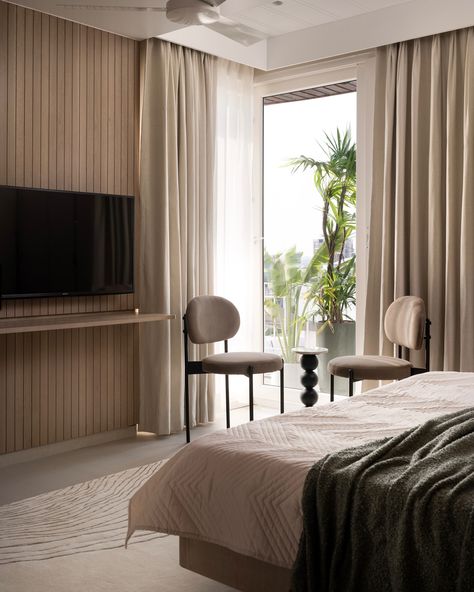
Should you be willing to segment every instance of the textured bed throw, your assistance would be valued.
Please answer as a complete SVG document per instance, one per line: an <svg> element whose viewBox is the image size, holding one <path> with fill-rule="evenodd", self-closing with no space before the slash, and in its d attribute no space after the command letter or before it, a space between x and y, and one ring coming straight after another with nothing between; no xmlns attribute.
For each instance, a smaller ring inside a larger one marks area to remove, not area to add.
<svg viewBox="0 0 474 592"><path fill-rule="evenodd" d="M434 419L392 438L330 454L313 466L306 478L303 495L303 532L294 568L292 587L293 592L474 592L474 408Z"/></svg>

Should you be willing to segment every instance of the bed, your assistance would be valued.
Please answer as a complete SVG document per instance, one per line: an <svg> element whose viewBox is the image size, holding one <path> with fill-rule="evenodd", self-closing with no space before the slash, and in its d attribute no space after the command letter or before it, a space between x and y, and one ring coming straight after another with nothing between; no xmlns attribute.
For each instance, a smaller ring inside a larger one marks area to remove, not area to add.
<svg viewBox="0 0 474 592"><path fill-rule="evenodd" d="M321 405L223 430L197 439L178 453L133 496L130 503L128 537L141 528L180 536L180 562L182 566L244 591L289 590L291 569L296 557L302 529L301 497L306 476L314 463L331 453L400 434L431 419L471 408L474 403L474 373L432 372L415 376L336 403Z"/></svg>

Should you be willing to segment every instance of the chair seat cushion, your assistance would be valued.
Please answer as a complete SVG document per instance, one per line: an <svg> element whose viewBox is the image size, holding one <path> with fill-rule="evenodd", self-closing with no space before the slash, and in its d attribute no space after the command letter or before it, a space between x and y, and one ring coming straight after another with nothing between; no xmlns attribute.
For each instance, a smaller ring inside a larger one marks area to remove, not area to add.
<svg viewBox="0 0 474 592"><path fill-rule="evenodd" d="M274 354L255 352L230 352L228 353L215 354L207 357L202 360L202 367L205 372L219 374L224 374L249 375L250 371L255 374L277 371L283 367L283 362L281 357Z"/></svg>
<svg viewBox="0 0 474 592"><path fill-rule="evenodd" d="M336 376L345 377L349 377L349 371L353 369L353 375L355 380L369 379L382 380L395 380L405 378L410 376L412 364L408 361L393 357L387 356L365 355L359 356L344 356L333 358L328 364L328 372Z"/></svg>

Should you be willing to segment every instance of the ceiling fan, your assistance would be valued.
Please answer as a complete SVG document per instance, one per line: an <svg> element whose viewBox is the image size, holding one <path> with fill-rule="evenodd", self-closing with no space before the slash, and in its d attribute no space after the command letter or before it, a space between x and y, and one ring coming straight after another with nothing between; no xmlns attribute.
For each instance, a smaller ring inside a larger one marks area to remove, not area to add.
<svg viewBox="0 0 474 592"><path fill-rule="evenodd" d="M262 32L227 18L221 15L219 7L226 0L168 0L164 7L148 6L131 6L90 4L56 4L61 8L108 11L163 12L167 19L178 24L186 26L197 25L204 26L246 46L249 46L265 39L267 35Z"/></svg>

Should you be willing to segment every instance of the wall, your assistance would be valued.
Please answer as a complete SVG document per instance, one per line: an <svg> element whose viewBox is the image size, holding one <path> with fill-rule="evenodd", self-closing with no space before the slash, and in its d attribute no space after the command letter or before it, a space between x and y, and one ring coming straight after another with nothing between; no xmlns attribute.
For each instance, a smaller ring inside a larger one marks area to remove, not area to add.
<svg viewBox="0 0 474 592"><path fill-rule="evenodd" d="M138 46L134 41L40 13L0 2L0 184L133 195L136 191L138 108ZM137 329L121 326L0 336L0 453L20 450L129 426L136 423L138 394L137 381ZM14 317L130 309L134 307L134 296L119 296L46 298L3 302L0 316Z"/></svg>

